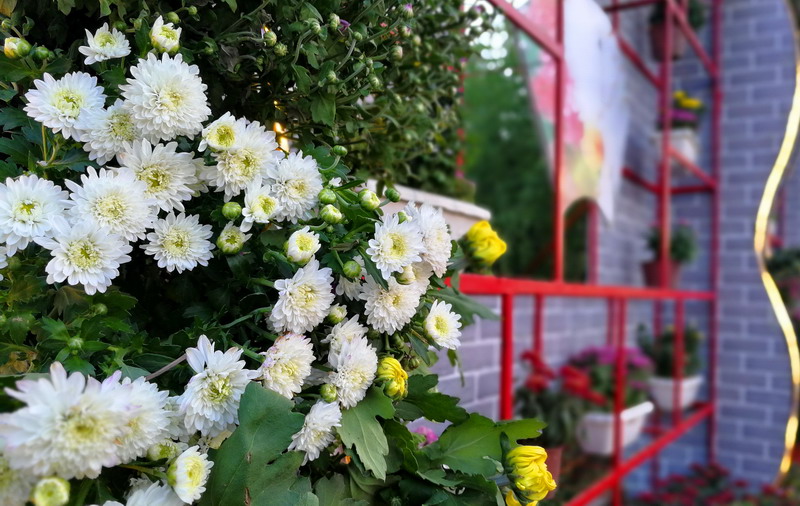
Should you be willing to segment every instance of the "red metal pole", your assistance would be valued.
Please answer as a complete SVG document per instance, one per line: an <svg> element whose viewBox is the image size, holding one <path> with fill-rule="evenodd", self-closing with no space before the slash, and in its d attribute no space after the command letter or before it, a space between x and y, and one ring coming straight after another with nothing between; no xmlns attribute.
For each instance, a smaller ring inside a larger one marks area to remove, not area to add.
<svg viewBox="0 0 800 506"><path fill-rule="evenodd" d="M513 342L514 334L513 330L514 310L514 296L510 294L502 294L502 320L501 369L500 400L500 418L506 420L512 418L513 414L513 383L514 349Z"/></svg>
<svg viewBox="0 0 800 506"><path fill-rule="evenodd" d="M562 197L561 193L563 166L563 141L564 121L563 117L565 86L565 70L566 64L563 58L555 60L556 70L555 102L554 171L553 185L554 195L554 229L554 270L553 277L556 282L563 281L564 261L564 217L562 213ZM559 47L563 47L564 37L564 29L563 0L557 0L556 9L556 42Z"/></svg>
<svg viewBox="0 0 800 506"><path fill-rule="evenodd" d="M617 304L616 344L615 342L616 353L615 382L613 438L614 443L613 464L615 472L620 471L623 461L623 438L622 413L625 408L625 391L627 367L626 350L625 346L627 301L623 299L618 299ZM613 502L615 506L622 506L622 490L621 483L617 482L614 486L613 493Z"/></svg>
<svg viewBox="0 0 800 506"><path fill-rule="evenodd" d="M661 63L660 88L660 100L662 135L662 139L659 181L658 212L658 222L660 229L660 260L661 288L667 287L670 269L671 215L671 170L670 163L671 143L670 137L672 104L671 81L672 74L671 58L665 57ZM671 8L672 0L665 0L667 4L666 9L667 17L664 29L664 48L672 48L674 12Z"/></svg>
<svg viewBox="0 0 800 506"><path fill-rule="evenodd" d="M616 326L617 322L616 318L617 308L617 300L610 297L607 300L607 329L606 342L608 346L612 346L615 344L616 334Z"/></svg>
<svg viewBox="0 0 800 506"><path fill-rule="evenodd" d="M544 299L542 295L534 295L534 307L533 348L536 353L541 356L543 352L543 327Z"/></svg>
<svg viewBox="0 0 800 506"><path fill-rule="evenodd" d="M685 356L684 355L684 301L678 300L675 305L675 333L673 375L673 426L677 426L680 424L682 415L681 404L681 388L683 376Z"/></svg>

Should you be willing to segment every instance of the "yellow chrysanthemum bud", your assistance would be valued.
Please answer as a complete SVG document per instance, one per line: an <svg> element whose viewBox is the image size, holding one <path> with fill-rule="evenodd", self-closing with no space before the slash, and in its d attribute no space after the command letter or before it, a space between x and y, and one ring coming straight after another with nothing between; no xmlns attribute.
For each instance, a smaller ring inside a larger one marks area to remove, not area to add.
<svg viewBox="0 0 800 506"><path fill-rule="evenodd" d="M472 226L466 234L466 238L471 250L473 256L478 260L488 266L490 266L501 256L506 252L507 248L506 244L491 227L488 221L481 221Z"/></svg>
<svg viewBox="0 0 800 506"><path fill-rule="evenodd" d="M550 492L556 488L556 484L546 466L547 453L542 447L522 445L513 449L506 455L506 466L512 485L525 498L535 503L545 498Z"/></svg>
<svg viewBox="0 0 800 506"><path fill-rule="evenodd" d="M392 357L385 357L380 360L377 370L376 381L383 384L385 394L394 400L403 399L407 394L408 375L401 365L399 361Z"/></svg>
<svg viewBox="0 0 800 506"><path fill-rule="evenodd" d="M64 506L69 500L70 488L70 484L67 480L57 477L42 478L35 486L31 496L31 502L37 506Z"/></svg>

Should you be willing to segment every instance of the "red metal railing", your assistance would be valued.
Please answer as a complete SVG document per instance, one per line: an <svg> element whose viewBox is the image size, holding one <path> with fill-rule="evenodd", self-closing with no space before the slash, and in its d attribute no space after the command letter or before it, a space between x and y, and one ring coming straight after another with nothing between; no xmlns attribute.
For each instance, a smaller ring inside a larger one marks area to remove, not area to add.
<svg viewBox="0 0 800 506"><path fill-rule="evenodd" d="M562 0L555 0L558 6L555 27L540 27L505 0L487 0L515 26L530 37L552 58L555 64L556 113L554 120L554 234L553 238L554 270L551 281L539 281L472 275L463 275L460 287L465 293L477 295L499 295L502 301L502 336L500 398L500 416L505 419L513 416L514 324L515 296L534 295L533 348L540 353L544 346L544 302L547 297L576 297L606 300L608 304L607 341L619 350L616 370L617 396L614 400L614 449L611 471L570 501L571 506L584 505L611 490L614 504L622 505L622 481L627 474L651 459L654 480L658 473L658 453L701 422L708 421L708 452L710 460L714 459L718 319L717 310L719 231L719 213L720 131L722 95L720 73L722 0L709 0L711 10L712 48L707 52L690 25L686 15L689 0L613 0L604 8L609 12L621 51L646 80L656 88L662 121L661 155L656 182L650 181L633 168L625 168L623 174L628 181L653 194L657 200L657 221L661 240L660 265L662 286L655 288L597 285L598 212L594 205L590 215L588 248L589 284L568 283L564 281L564 217L561 211L561 189L563 168L563 108L565 96L564 21ZM664 32L664 48L670 48L676 29L685 36L710 78L712 99L711 108L711 173L707 173L672 149L670 137L673 70L670 58L662 60L658 74L653 72L634 47L627 42L619 31L621 12L650 5L664 2L668 20ZM661 333L666 301L673 302L676 333L673 403L675 407L670 426L662 427L658 412L647 431L654 437L645 447L626 459L623 452L621 412L624 408L625 356L627 307L630 300L649 300L653 302L653 335ZM711 242L709 291L690 291L668 288L669 251L673 194L704 193L711 198ZM681 402L680 380L683 374L685 305L686 301L706 301L709 307L708 401L694 404L686 414L677 408ZM698 184L672 186L671 169L673 160L683 166L698 180Z"/></svg>

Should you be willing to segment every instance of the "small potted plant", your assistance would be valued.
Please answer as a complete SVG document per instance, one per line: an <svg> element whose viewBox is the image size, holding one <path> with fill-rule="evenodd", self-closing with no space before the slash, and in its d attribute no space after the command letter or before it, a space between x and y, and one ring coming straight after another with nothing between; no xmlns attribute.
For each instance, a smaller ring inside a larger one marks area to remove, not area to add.
<svg viewBox="0 0 800 506"><path fill-rule="evenodd" d="M654 375L648 381L652 398L658 408L668 412L674 411L674 374L676 362L676 352L675 345L676 335L674 327L669 327L655 339L644 325L640 325L637 338L638 344L644 354L648 356L654 365ZM704 335L692 326L686 326L683 333L684 353L683 358L682 377L680 385L680 405L678 409L683 410L692 404L696 399L703 381L701 370L700 345Z"/></svg>
<svg viewBox="0 0 800 506"><path fill-rule="evenodd" d="M670 245L670 258L668 264L666 288L676 288L679 283L681 266L692 261L696 253L696 242L693 230L686 224L680 224L672 230ZM647 247L653 254L653 259L642 264L644 280L647 286L656 287L662 287L660 259L661 245L661 236L658 226L651 226L647 235Z"/></svg>
<svg viewBox="0 0 800 506"><path fill-rule="evenodd" d="M705 109L705 105L701 99L688 95L684 90L678 90L673 93L672 106L669 118L670 130L670 146L684 159L693 164L697 164L699 159L700 147L698 132L699 123ZM654 133L652 137L656 153L660 153L661 147L661 130L663 126L663 119L659 119L657 126L658 132ZM682 168L685 166L676 160L672 165L676 168Z"/></svg>
<svg viewBox="0 0 800 506"><path fill-rule="evenodd" d="M672 20L672 43L670 49L665 46L665 34L667 19L667 2L659 1L655 5L650 17L650 26L649 31L651 42L652 57L657 61L664 61L668 55L672 60L680 59L685 53L688 42L678 23ZM698 0L689 0L686 14L690 25L696 32L705 24L705 6Z"/></svg>
<svg viewBox="0 0 800 506"><path fill-rule="evenodd" d="M604 398L590 389L591 383L587 374L572 367L565 366L557 373L547 365L539 354L530 350L523 353L522 358L529 363L530 371L523 386L518 389L516 395L517 414L524 418L535 416L547 424L539 437L524 444L536 444L545 448L548 456L547 465L554 479L559 482L563 447L574 439L576 425L584 409L583 399L599 398L602 403Z"/></svg>
<svg viewBox="0 0 800 506"><path fill-rule="evenodd" d="M614 415L612 411L617 389L616 372L618 348L606 346L589 348L572 358L568 365L588 375L591 382L591 389L594 393L586 412L582 414L577 426L576 435L577 440L584 452L595 455L607 456L612 454L614 449ZM622 427L621 444L623 448L634 442L641 434L647 417L654 407L648 399L647 382L651 374L652 365L649 359L636 348L624 348L626 373L625 389L623 393L623 403L624 409L621 414Z"/></svg>

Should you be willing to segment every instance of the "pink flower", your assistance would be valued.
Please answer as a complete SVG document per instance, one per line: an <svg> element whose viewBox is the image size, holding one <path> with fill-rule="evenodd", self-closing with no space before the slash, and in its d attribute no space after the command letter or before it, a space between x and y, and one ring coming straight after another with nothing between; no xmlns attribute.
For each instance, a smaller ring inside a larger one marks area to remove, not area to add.
<svg viewBox="0 0 800 506"><path fill-rule="evenodd" d="M420 447L426 446L432 444L438 440L438 435L430 428L426 426L420 426L411 431L425 436L425 442L420 445Z"/></svg>

